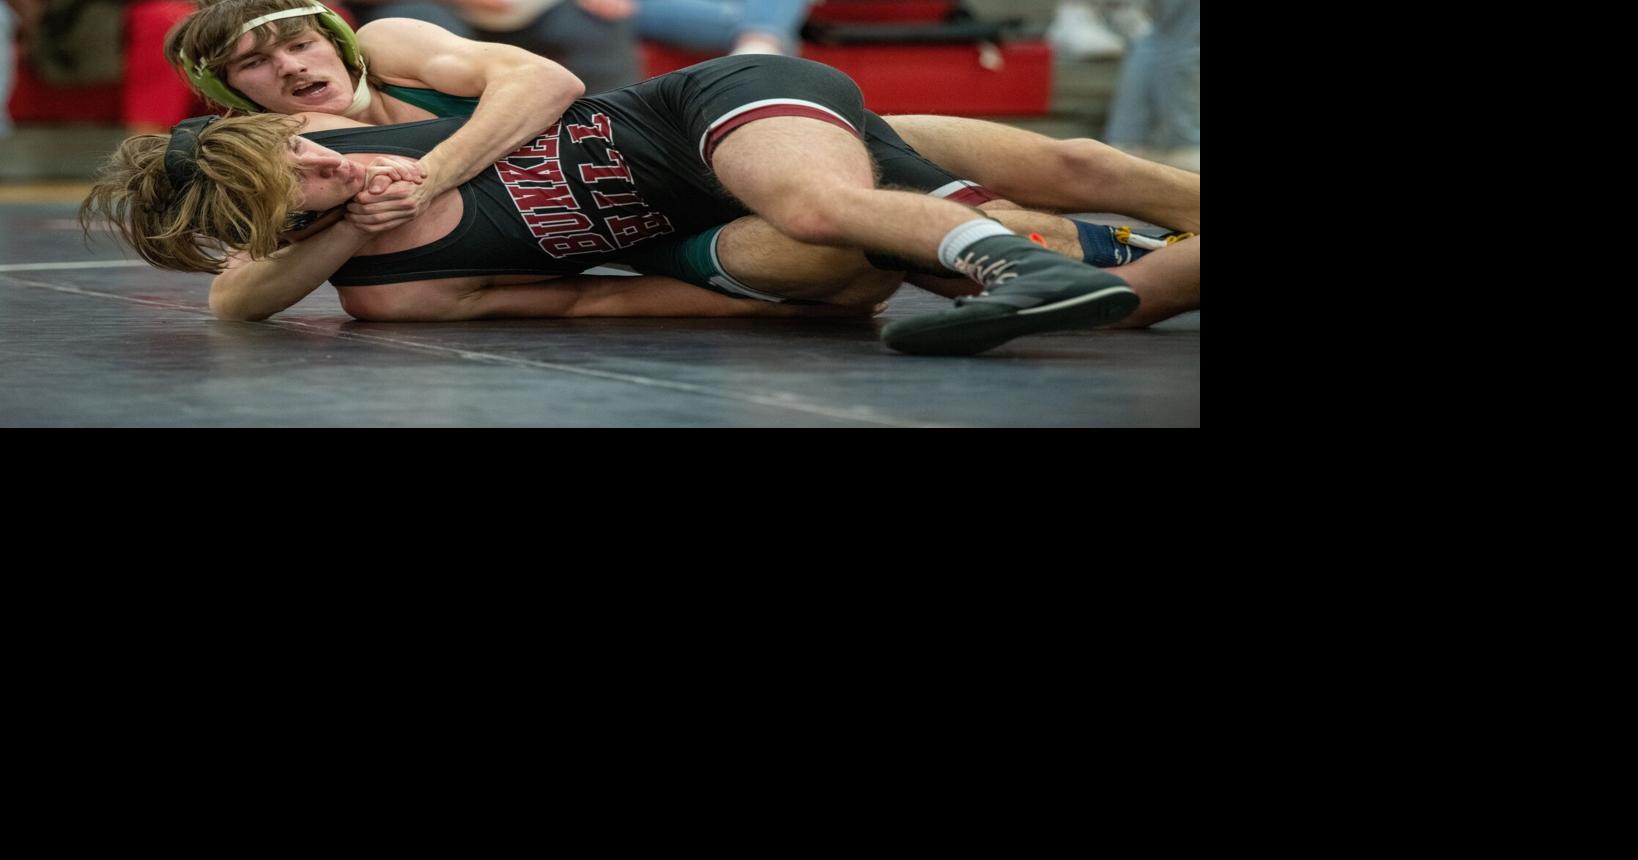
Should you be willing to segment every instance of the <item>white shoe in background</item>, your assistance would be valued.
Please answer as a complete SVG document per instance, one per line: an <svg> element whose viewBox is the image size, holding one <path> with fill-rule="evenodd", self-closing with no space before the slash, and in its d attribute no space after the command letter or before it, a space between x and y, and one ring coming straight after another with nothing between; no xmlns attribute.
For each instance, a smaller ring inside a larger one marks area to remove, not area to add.
<svg viewBox="0 0 1638 860"><path fill-rule="evenodd" d="M777 54L782 55L786 53L780 39L776 36L757 33L746 33L740 37L730 55L759 54Z"/></svg>
<svg viewBox="0 0 1638 860"><path fill-rule="evenodd" d="M1128 44L1146 35L1153 30L1153 22L1139 4L1122 2L1106 8L1106 17L1110 28L1125 40Z"/></svg>
<svg viewBox="0 0 1638 860"><path fill-rule="evenodd" d="M1056 53L1074 59L1085 60L1118 58L1124 54L1126 44L1105 23L1096 10L1089 3L1065 0L1059 4L1052 23L1047 32L1047 38Z"/></svg>

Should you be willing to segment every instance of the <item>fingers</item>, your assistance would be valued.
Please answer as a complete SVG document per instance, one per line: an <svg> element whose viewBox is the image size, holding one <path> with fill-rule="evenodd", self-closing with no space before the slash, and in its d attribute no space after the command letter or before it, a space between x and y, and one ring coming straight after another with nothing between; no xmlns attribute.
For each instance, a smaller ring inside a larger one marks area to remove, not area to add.
<svg viewBox="0 0 1638 860"><path fill-rule="evenodd" d="M361 231L369 233L381 233L398 228L410 222L415 217L413 211L406 213L383 213L367 214L348 211L345 216L347 221Z"/></svg>
<svg viewBox="0 0 1638 860"><path fill-rule="evenodd" d="M418 183L405 181L393 181L377 192L368 186L353 198L354 202L367 205L384 205L388 203L408 203L414 206L421 206L421 192L424 187Z"/></svg>
<svg viewBox="0 0 1638 860"><path fill-rule="evenodd" d="M367 232L383 232L403 225L423 212L425 208L415 193L421 186L406 182L395 182L387 189L384 196L376 197L364 192L347 204L345 216L350 223Z"/></svg>
<svg viewBox="0 0 1638 860"><path fill-rule="evenodd" d="M365 193L380 195L386 193L390 186L399 182L418 184L422 182L427 175L426 169L418 160L388 156L381 156L366 169Z"/></svg>

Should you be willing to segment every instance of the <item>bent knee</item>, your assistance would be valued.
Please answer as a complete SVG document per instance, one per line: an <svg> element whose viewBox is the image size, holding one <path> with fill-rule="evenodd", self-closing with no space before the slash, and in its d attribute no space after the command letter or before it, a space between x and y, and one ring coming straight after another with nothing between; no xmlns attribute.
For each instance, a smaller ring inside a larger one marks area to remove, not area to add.
<svg viewBox="0 0 1638 860"><path fill-rule="evenodd" d="M845 244L842 222L843 214L827 206L815 208L793 207L768 218L771 224L787 237L806 244L832 246Z"/></svg>

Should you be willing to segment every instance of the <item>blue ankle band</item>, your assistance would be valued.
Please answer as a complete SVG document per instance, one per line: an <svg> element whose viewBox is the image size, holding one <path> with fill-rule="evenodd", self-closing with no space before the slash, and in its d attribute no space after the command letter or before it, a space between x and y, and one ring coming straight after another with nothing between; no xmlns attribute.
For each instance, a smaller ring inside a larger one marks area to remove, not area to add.
<svg viewBox="0 0 1638 860"><path fill-rule="evenodd" d="M1115 237L1115 228L1109 226L1075 221L1083 254L1083 261L1094 266L1105 268L1123 265L1131 262L1147 253L1145 249L1137 248L1117 241Z"/></svg>

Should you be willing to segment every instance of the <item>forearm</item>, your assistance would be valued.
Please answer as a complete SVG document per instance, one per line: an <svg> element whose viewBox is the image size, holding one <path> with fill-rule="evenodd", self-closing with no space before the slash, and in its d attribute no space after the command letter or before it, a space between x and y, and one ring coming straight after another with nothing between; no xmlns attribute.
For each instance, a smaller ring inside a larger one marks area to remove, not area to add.
<svg viewBox="0 0 1638 860"><path fill-rule="evenodd" d="M254 321L264 319L297 303L321 285L370 240L370 234L360 231L344 220L320 233L281 250L262 260L234 257L228 269L214 279L210 289L209 304L213 312L221 319Z"/></svg>
<svg viewBox="0 0 1638 860"><path fill-rule="evenodd" d="M558 121L564 112L585 90L577 77L558 67L525 67L487 85L472 116L461 129L429 152L421 161L428 171L427 184L432 195L449 190L472 178L499 160L535 138L545 129Z"/></svg>

